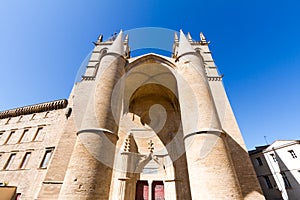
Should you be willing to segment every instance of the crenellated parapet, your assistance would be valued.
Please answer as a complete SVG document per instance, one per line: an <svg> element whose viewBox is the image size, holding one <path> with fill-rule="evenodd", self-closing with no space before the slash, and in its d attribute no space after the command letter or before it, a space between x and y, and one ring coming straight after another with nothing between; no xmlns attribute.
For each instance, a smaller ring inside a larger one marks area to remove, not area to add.
<svg viewBox="0 0 300 200"><path fill-rule="evenodd" d="M65 99L60 99L62 100L57 100L49 102L42 103L33 105L26 106L18 108L2 111L0 113L0 119L2 119L12 117L21 116L19 115L24 115L49 111L66 108L68 104L68 101Z"/></svg>

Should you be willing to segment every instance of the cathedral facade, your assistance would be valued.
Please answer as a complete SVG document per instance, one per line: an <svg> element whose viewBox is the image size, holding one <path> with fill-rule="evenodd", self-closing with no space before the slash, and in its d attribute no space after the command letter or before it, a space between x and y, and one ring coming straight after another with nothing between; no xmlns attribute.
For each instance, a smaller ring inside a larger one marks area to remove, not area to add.
<svg viewBox="0 0 300 200"><path fill-rule="evenodd" d="M156 200L243 199L264 199L238 126L233 113L222 82L223 75L220 75L214 62L207 41L201 32L199 41L194 41L189 34L185 35L182 31L174 36L173 51L169 57L152 53L134 57L130 56L130 44L128 36L123 36L122 30L116 37L106 41L99 37L80 81L75 84L69 98L0 112L0 182L6 182L11 186L16 186L20 199L35 199L44 200L57 199L145 200L152 199Z"/></svg>

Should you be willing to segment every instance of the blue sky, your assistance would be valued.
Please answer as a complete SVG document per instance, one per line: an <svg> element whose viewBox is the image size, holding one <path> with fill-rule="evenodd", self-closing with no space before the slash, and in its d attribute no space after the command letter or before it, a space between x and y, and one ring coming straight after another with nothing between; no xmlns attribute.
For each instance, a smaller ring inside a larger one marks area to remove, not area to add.
<svg viewBox="0 0 300 200"><path fill-rule="evenodd" d="M0 1L0 110L23 106L63 98L67 98L73 86L77 71L84 58L93 48L92 41L95 41L101 32L106 39L119 29L128 30L140 27L163 27L179 31L190 32L194 39L199 40L199 32L204 32L207 38L211 42L210 47L220 72L225 75L223 80L238 122L248 148L265 144L264 135L269 142L279 139L299 139L300 121L299 115L300 111L300 46L300 2L296 1L263 0L243 1L239 0L231 1L163 1L159 0L95 1L66 1L50 0L46 1L32 0L20 1Z"/></svg>

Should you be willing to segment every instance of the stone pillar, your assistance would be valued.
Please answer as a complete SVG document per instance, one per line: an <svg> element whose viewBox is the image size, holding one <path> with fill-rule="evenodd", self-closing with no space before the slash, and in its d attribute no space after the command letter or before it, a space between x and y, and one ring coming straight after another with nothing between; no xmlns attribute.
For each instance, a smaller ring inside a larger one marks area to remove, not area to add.
<svg viewBox="0 0 300 200"><path fill-rule="evenodd" d="M197 133L186 138L185 139L185 143L189 145L186 150L190 180L190 185L191 189L192 199L242 199L239 186L237 182L234 170L229 156L228 155L226 145L223 138L227 135L221 134L220 136L218 132L209 132L207 133ZM205 145L213 145L213 148L208 152L203 153L203 149ZM210 143L209 139L210 140L215 142L214 143Z"/></svg>
<svg viewBox="0 0 300 200"><path fill-rule="evenodd" d="M126 178L122 179L124 178L120 178L118 179L119 183L119 192L118 197L120 200L124 200L125 199L125 195L126 183L127 179Z"/></svg>
<svg viewBox="0 0 300 200"><path fill-rule="evenodd" d="M236 179L235 174L230 157L227 152L226 145L224 141L225 136L222 132L222 130L208 83L202 59L195 51L181 31L178 52L178 72L182 80L179 79L179 98L182 116L182 121L187 162L192 199L196 200L205 199L241 199L240 189Z"/></svg>
<svg viewBox="0 0 300 200"><path fill-rule="evenodd" d="M116 143L118 139L117 133L120 114L118 113L114 116L112 110L112 94L118 82L124 73L124 68L126 61L124 57L122 37L122 31L120 33L108 50L107 54L103 56L100 62L98 73L96 79L96 86L91 94L86 110L82 111L84 114L80 129L77 133L78 136L59 198L60 199L94 199L105 200L109 199L109 195L112 175ZM120 112L121 104L121 98L117 98L115 105L115 112ZM119 86L118 91L122 97L123 92ZM94 88L85 88L88 90Z"/></svg>
<svg viewBox="0 0 300 200"><path fill-rule="evenodd" d="M153 180L148 180L148 186L149 184L148 189L148 196L149 200L152 200L152 186Z"/></svg>

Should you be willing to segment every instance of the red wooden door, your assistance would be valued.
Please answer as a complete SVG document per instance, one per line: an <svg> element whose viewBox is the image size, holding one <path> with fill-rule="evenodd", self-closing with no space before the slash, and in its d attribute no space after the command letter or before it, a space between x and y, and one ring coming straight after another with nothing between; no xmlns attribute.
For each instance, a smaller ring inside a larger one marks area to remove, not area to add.
<svg viewBox="0 0 300 200"><path fill-rule="evenodd" d="M149 197L149 189L148 182L146 181L137 181L136 188L136 195L135 199L138 200L149 200L148 195Z"/></svg>
<svg viewBox="0 0 300 200"><path fill-rule="evenodd" d="M164 197L164 186L163 181L154 181L152 184L152 200L162 200L166 199Z"/></svg>

